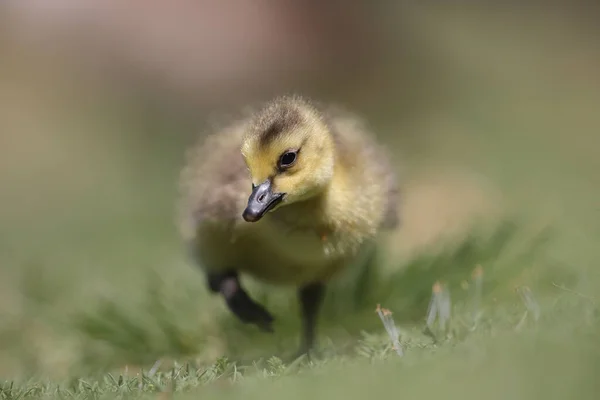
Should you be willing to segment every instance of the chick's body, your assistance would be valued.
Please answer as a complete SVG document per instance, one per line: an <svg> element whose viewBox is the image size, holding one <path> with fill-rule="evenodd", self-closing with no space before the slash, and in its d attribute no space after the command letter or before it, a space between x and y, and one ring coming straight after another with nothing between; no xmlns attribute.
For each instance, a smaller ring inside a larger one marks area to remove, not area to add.
<svg viewBox="0 0 600 400"><path fill-rule="evenodd" d="M182 188L181 231L184 238L190 245L199 263L208 275L232 271L246 273L269 283L303 288L313 284L323 285L337 276L360 250L374 240L382 229L394 228L397 224L397 189L395 177L386 153L376 142L364 124L353 115L333 108L318 109L306 100L296 97L284 97L276 99L254 113L214 133L191 151L181 177ZM278 204L263 212L255 222L248 222L242 216L252 200L261 207L265 204L248 198L250 193L267 185L270 193L276 193ZM294 162L285 168L281 166L280 153L288 154L292 148Z"/></svg>

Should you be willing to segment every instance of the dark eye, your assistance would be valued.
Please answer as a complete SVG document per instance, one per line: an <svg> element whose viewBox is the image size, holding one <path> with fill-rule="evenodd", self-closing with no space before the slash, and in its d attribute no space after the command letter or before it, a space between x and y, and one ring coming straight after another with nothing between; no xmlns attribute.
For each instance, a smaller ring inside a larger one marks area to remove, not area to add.
<svg viewBox="0 0 600 400"><path fill-rule="evenodd" d="M279 167L282 168L287 168L292 166L295 162L297 158L297 151L287 151L281 155L279 162Z"/></svg>

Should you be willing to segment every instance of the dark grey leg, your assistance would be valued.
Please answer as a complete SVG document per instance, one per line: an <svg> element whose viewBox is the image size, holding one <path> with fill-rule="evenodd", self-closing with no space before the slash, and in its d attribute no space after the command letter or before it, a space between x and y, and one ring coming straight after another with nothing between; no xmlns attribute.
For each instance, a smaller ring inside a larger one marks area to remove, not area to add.
<svg viewBox="0 0 600 400"><path fill-rule="evenodd" d="M274 319L270 313L262 306L251 299L240 283L237 272L232 271L218 273L212 272L206 272L206 277L209 288L213 293L219 293L223 296L230 311L240 319L243 323L252 323L258 326L262 331L273 332L272 323ZM200 266L203 265L195 242L193 240L187 243L187 249L189 256L193 262Z"/></svg>
<svg viewBox="0 0 600 400"><path fill-rule="evenodd" d="M274 319L272 315L261 305L255 302L247 293L241 285L237 273L233 271L224 273L207 273L207 279L210 290L215 293L219 293L223 296L230 311L239 318L242 322L255 324L262 330L268 332L273 332L272 324Z"/></svg>
<svg viewBox="0 0 600 400"><path fill-rule="evenodd" d="M321 283L314 283L305 286L299 289L298 294L301 309L302 325L302 333L300 350L298 355L307 354L314 348L317 322L319 314L325 295L325 285Z"/></svg>

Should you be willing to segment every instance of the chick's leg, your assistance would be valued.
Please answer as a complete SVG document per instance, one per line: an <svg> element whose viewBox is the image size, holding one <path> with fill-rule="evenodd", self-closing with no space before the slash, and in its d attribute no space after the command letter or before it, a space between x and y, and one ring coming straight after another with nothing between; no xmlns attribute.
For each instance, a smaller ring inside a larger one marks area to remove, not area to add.
<svg viewBox="0 0 600 400"><path fill-rule="evenodd" d="M299 288L298 295L301 309L302 325L302 333L300 350L298 355L307 354L313 349L315 341L317 321L323 300L325 296L325 285L321 283L313 283Z"/></svg>
<svg viewBox="0 0 600 400"><path fill-rule="evenodd" d="M253 300L244 289L241 284L237 273L233 271L224 273L208 273L207 277L210 290L216 293L220 293L223 296L230 311L239 318L242 322L255 324L262 330L268 332L273 332L272 323L274 319L272 315L261 305Z"/></svg>

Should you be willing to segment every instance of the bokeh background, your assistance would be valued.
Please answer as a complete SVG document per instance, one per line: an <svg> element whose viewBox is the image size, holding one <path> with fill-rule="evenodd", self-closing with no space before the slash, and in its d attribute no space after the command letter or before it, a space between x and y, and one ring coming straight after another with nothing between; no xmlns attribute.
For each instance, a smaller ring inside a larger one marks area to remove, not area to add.
<svg viewBox="0 0 600 400"><path fill-rule="evenodd" d="M468 247L468 263L460 251L435 260L435 268L421 258L453 244L461 247L475 223L493 227L507 215L518 215L519 227L534 233L551 226L553 242L526 262L505 264L525 270L536 264L534 277L491 275L497 292L490 299L511 307L520 301L511 290L519 279L556 301L568 292L576 310L597 304L600 281L597 244L600 237L600 34L598 7L577 1L518 5L487 2L433 2L416 6L407 2L183 1L164 2L77 0L32 1L3 0L0 13L0 376L64 378L83 372L150 366L159 357L209 362L220 356L264 357L295 344L296 314L282 305L282 333L267 339L230 319L219 300L207 296L201 276L187 261L174 224L177 182L186 147L241 108L283 93L295 92L344 105L363 116L393 152L403 191L403 229L389 238L392 245L381 267L393 274L412 268L385 296L375 296L355 318L325 318L326 345L352 346L360 330L384 331L373 310L378 299L406 324L422 324L433 281L474 268L480 254ZM356 385L373 385L401 396L404 390L416 396L497 396L509 387L515 398L591 396L600 368L599 347L574 336L567 326L589 338L600 332L596 307L584 330L578 314L569 309L550 318L543 337L479 339L492 348L484 368L474 370L466 354L448 352L417 366L375 366L372 372L355 366L317 382L329 396L362 397L361 390L336 386L335 381L357 374ZM311 395L302 376L282 386L250 389L247 396ZM487 258L490 264L518 247L533 251L524 238ZM400 372L406 375L389 389L385 384ZM429 384L426 375L441 382L437 393Z"/></svg>

